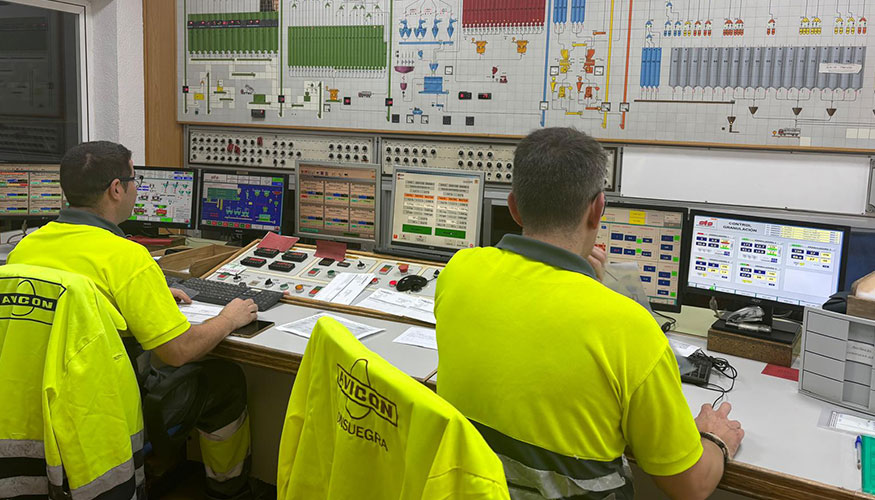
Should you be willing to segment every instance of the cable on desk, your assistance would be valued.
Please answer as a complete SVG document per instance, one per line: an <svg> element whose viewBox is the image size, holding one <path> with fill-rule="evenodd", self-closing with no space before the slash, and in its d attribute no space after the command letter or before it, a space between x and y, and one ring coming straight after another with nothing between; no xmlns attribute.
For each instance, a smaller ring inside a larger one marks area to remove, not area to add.
<svg viewBox="0 0 875 500"><path fill-rule="evenodd" d="M715 408L723 397L734 388L735 381L738 375L737 370L731 365L727 359L710 356L700 349L698 352L707 357L712 363L712 369L715 370L725 377L731 380L729 388L724 388L716 384L710 382L699 387L712 391L721 392L711 405Z"/></svg>
<svg viewBox="0 0 875 500"><path fill-rule="evenodd" d="M675 318L670 317L655 310L652 310L653 313L659 316L668 320L668 322L660 324L661 329L666 333L673 330L676 325L677 321Z"/></svg>

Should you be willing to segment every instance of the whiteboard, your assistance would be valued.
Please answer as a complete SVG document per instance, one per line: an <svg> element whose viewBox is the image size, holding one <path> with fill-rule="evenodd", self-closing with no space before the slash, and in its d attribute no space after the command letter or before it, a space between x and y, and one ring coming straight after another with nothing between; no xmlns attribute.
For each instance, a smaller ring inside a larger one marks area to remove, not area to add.
<svg viewBox="0 0 875 500"><path fill-rule="evenodd" d="M859 215L865 213L870 159L866 156L852 156L771 152L726 151L693 148L625 147L623 157L621 191L623 196L799 210Z"/></svg>

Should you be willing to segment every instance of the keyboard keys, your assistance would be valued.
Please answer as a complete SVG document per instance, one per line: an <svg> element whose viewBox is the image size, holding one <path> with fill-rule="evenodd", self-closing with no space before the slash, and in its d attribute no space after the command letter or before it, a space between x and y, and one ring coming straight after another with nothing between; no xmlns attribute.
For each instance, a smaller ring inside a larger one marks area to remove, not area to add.
<svg viewBox="0 0 875 500"><path fill-rule="evenodd" d="M244 285L213 281L199 278L192 278L181 283L186 287L198 291L197 300L216 305L225 305L236 298L246 299L251 297L258 306L259 311L265 311L277 303L283 296L283 292L257 290Z"/></svg>

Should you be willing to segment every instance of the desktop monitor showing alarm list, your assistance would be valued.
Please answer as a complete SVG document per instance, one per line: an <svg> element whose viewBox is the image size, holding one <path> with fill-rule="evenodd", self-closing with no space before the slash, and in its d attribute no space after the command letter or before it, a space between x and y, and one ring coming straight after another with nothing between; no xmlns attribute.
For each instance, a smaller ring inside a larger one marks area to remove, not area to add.
<svg viewBox="0 0 875 500"><path fill-rule="evenodd" d="M397 167L394 172L394 182L391 224L390 248L397 251L414 251L440 257L449 257L459 250L478 246L480 242L481 216L484 193L484 174L480 172L407 168Z"/></svg>
<svg viewBox="0 0 875 500"><path fill-rule="evenodd" d="M287 178L281 175L259 172L221 171L203 171L201 188L200 229L209 229L239 231L281 231L284 195L287 190Z"/></svg>

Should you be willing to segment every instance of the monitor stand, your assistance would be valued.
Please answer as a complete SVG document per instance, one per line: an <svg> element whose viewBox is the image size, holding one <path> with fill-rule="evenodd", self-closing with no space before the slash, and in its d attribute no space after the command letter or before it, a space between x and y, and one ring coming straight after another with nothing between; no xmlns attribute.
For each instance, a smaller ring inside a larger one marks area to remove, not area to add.
<svg viewBox="0 0 875 500"><path fill-rule="evenodd" d="M722 319L718 319L713 323L711 328L717 330L785 344L792 344L801 330L801 325L794 322L774 317L774 309L773 305L755 304L763 309L764 315L760 321L728 325L726 321Z"/></svg>
<svg viewBox="0 0 875 500"><path fill-rule="evenodd" d="M262 238L266 236L252 231L235 230L231 235L230 239L227 243L227 246L238 247L245 247L257 239Z"/></svg>

